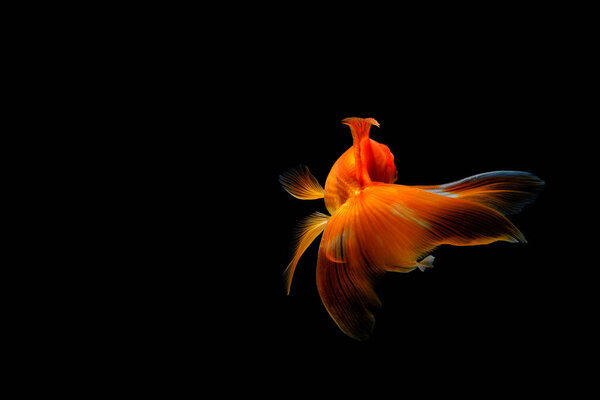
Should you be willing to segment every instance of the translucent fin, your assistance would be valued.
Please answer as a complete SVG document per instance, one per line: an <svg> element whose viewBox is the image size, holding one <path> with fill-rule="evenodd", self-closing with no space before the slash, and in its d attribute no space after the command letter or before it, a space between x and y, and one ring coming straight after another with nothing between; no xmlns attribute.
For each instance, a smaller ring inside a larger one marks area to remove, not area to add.
<svg viewBox="0 0 600 400"><path fill-rule="evenodd" d="M455 182L436 186L415 186L437 194L471 201L491 207L505 215L519 213L524 206L533 202L537 197L543 188L545 183L536 176L528 172L514 171L494 171L471 176Z"/></svg>
<svg viewBox="0 0 600 400"><path fill-rule="evenodd" d="M435 258L435 257L431 255L428 256L419 262L417 262L417 266L419 269L420 270L424 272L426 268L433 268L433 262Z"/></svg>
<svg viewBox="0 0 600 400"><path fill-rule="evenodd" d="M310 172L309 168L305 166L300 166L299 168L284 172L283 174L279 176L279 182L286 191L293 196L299 199L308 200L324 198L324 190L317 180Z"/></svg>
<svg viewBox="0 0 600 400"><path fill-rule="evenodd" d="M327 215L317 212L315 212L304 219L299 223L295 249L293 258L284 272L284 277L286 288L286 293L289 294L292 280L295 269L300 258L304 252L323 230L329 218Z"/></svg>

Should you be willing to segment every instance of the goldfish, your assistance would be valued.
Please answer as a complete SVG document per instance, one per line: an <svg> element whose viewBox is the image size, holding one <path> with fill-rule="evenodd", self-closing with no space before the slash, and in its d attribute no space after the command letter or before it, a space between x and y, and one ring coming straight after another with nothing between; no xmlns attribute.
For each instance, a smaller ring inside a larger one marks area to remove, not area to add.
<svg viewBox="0 0 600 400"><path fill-rule="evenodd" d="M335 161L326 179L324 189L305 165L280 174L279 181L285 191L297 199L308 200L323 199L328 215L317 211L300 221L292 259L283 273L286 292L289 296L294 272L302 255L315 239L322 234L317 254L316 281L319 295L329 315L343 333L356 340L364 340L372 336L375 322L373 311L382 305L375 291L375 284L388 272L408 273L416 269L425 270L433 266L434 257L431 253L440 245L466 246L483 245L498 241L527 243L525 237L506 216L517 213L537 198L545 183L532 173L517 171L497 171L482 173L446 184L414 186L396 184L397 170L389 147L370 138L371 126L381 127L375 119L352 117L341 121L351 129L352 146Z"/></svg>

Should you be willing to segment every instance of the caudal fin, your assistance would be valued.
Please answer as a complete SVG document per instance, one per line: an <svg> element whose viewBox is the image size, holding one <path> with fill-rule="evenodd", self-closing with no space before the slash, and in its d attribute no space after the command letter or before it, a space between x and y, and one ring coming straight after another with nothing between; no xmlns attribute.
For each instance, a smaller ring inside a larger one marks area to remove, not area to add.
<svg viewBox="0 0 600 400"><path fill-rule="evenodd" d="M374 319L371 309L381 304L374 290L374 285L387 271L406 272L417 267L432 267L433 256L418 261L442 243L461 246L486 244L499 240L512 242L526 241L520 231L501 213L487 206L462 199L444 196L414 187L373 182L370 186L359 192L336 210L327 223L320 246L317 268L317 285L322 300L331 317L346 334L357 339L365 339L371 334L374 324Z"/></svg>
<svg viewBox="0 0 600 400"><path fill-rule="evenodd" d="M533 174L519 171L493 171L472 176L450 183L434 186L415 186L433 193L478 203L492 208L505 215L516 214L526 205L532 203L543 189L545 182Z"/></svg>

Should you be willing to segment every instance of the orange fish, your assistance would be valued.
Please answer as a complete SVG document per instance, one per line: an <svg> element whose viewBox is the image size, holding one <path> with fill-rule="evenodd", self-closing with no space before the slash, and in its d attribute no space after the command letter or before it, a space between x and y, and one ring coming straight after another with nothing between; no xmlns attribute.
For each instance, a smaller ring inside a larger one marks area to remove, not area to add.
<svg viewBox="0 0 600 400"><path fill-rule="evenodd" d="M372 334L374 326L373 308L382 305L373 287L386 272L404 272L431 267L434 258L430 253L438 246L444 244L459 246L482 245L497 241L526 242L524 236L504 215L518 213L524 205L533 202L543 187L544 182L531 173L516 171L498 171L479 174L455 182L434 186L409 186L394 184L397 175L393 156L388 147L369 138L371 125L380 126L373 118L346 118L342 122L350 127L353 144L334 164L326 180L324 189L306 166L281 174L279 179L284 189L294 197L305 200L324 198L325 205L330 215L315 212L301 221L294 255L284 274L288 295L295 269L301 256L311 243L322 233L317 262L317 286L322 301L331 317L343 332L354 339L364 340Z"/></svg>

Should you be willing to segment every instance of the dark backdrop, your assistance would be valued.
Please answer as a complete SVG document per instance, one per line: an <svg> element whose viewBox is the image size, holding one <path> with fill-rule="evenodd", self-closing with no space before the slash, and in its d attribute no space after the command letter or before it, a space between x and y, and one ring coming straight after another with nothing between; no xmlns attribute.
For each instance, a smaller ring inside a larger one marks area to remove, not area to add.
<svg viewBox="0 0 600 400"><path fill-rule="evenodd" d="M550 84L551 76L538 64L524 62L520 69L497 65L477 69L451 68L442 72L432 67L405 69L401 79L350 79L334 90L325 90L320 83L296 82L272 93L265 109L254 109L248 120L260 127L247 145L254 152L240 169L241 178L250 180L244 193L257 205L247 210L249 240L253 245L243 265L238 315L245 323L239 326L243 347L256 357L270 350L284 359L310 359L317 363L362 359L398 362L401 369L433 368L429 362L449 368L459 359L477 364L511 362L523 377L529 365L544 365L557 355L570 352L569 345L548 351L564 334L565 328L579 321L569 306L573 282L564 258L558 249L565 245L562 224L566 216L558 212L564 199L564 167L571 148L563 133L570 131L573 110L564 102L562 87ZM545 189L536 202L510 218L526 236L528 244L497 243L474 247L440 247L435 253L435 269L387 275L376 289L384 305L376 312L375 334L367 342L359 343L345 336L331 320L320 300L314 279L319 238L304 254L297 267L290 296L285 295L281 274L291 258L294 229L299 220L314 211L326 212L323 200L303 201L291 197L278 185L278 174L300 164L307 165L323 186L332 164L352 143L350 132L340 121L348 116L373 117L382 125L371 129L371 137L389 146L395 156L399 184L435 184L449 182L479 173L497 170L515 170L533 172L547 183Z"/></svg>
<svg viewBox="0 0 600 400"><path fill-rule="evenodd" d="M82 113L75 137L92 138L89 148L76 140L69 152L87 158L93 148L99 153L95 175L68 159L69 170L81 170L81 179L67 181L77 192L64 205L85 208L74 216L85 229L68 228L79 241L62 240L61 253L80 252L74 268L45 281L62 268L63 256L39 264L44 292L30 301L47 316L45 320L20 311L22 320L35 320L35 327L21 326L30 341L14 347L28 368L59 372L69 386L81 376L100 377L90 390L114 381L128 383L133 390L166 385L170 398L179 387L225 395L275 392L276 396L338 394L340 390L374 397L403 396L409 383L422 394L432 388L465 391L484 383L478 399L497 393L530 395L559 386L570 396L594 372L597 308L595 244L597 127L584 117L597 114L596 68L591 63L598 43L586 43L597 23L579 23L584 10L563 16L563 5L535 5L527 15L521 7L462 8L449 15L435 6L418 16L401 10L383 22L383 12L347 8L351 15L322 16L321 7L295 6L292 10L259 11L261 19L234 6L222 13L204 9L189 14L190 24L180 22L181 12L173 19L136 17L157 29L155 37L146 29L131 28L135 40L123 39L123 55L110 49L95 71L73 81L81 91L99 100L98 106L79 97L80 108L98 110L92 119ZM511 219L529 240L527 244L496 243L477 247L439 247L433 270L387 275L376 288L383 307L375 312L375 332L370 340L360 343L342 334L319 300L315 279L317 242L306 251L297 267L290 296L285 295L282 273L291 259L294 229L300 219L315 211L326 212L322 200L303 201L292 198L278 185L279 174L300 164L307 165L322 184L335 160L352 144L349 129L339 121L351 116L376 118L381 125L370 133L394 152L399 184L438 184L493 170L519 170L534 173L547 183L538 200ZM41 366L24 351L35 347L53 352ZM302 7L311 15L291 18ZM77 110L61 107L69 119ZM64 136L58 135L41 130L50 140ZM97 269L87 265L98 255ZM242 10L243 25L233 17ZM82 192L80 181L94 189ZM13 302L29 297L25 290ZM52 212L62 221L60 208Z"/></svg>
<svg viewBox="0 0 600 400"><path fill-rule="evenodd" d="M307 48L304 53L276 52L254 64L230 69L204 103L181 110L193 120L171 129L184 133L169 158L177 167L172 186L183 190L182 207L168 208L180 228L165 232L177 245L156 268L148 296L139 297L148 313L161 350L193 364L196 372L205 364L219 377L235 377L260 389L284 383L289 390L300 390L310 383L328 382L330 388L352 388L358 378L376 386L384 379L393 385L410 380L426 382L428 374L477 377L494 389L508 381L534 388L587 350L580 338L589 336L587 307L591 299L578 263L589 260L577 242L583 234L567 223L583 221L575 216L582 170L579 166L586 131L579 117L590 109L586 102L581 101L572 87L582 84L566 69L565 53L556 53L549 42L545 49L524 44L513 48L486 47L484 42L464 49L445 45L446 52L424 48L408 57L380 57L371 53L336 53L337 57L323 57ZM307 165L323 185L333 163L352 144L350 132L340 121L351 116L376 118L382 126L371 130L371 137L387 145L395 155L399 184L438 184L493 170L519 170L534 173L547 183L538 200L510 218L527 238L528 244L497 243L474 247L439 247L433 270L387 275L376 288L384 306L375 312L375 332L370 340L360 343L344 335L327 314L316 289L315 274L318 243L313 243L298 263L289 297L285 293L282 273L292 257L294 228L300 219L315 211L326 212L323 200L303 201L291 197L279 186L278 175L294 166Z"/></svg>

